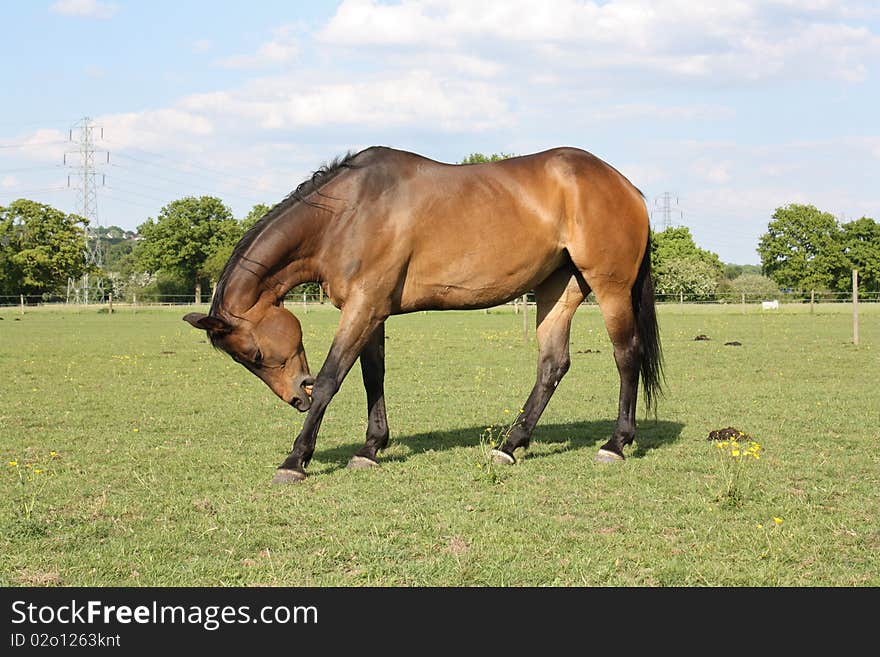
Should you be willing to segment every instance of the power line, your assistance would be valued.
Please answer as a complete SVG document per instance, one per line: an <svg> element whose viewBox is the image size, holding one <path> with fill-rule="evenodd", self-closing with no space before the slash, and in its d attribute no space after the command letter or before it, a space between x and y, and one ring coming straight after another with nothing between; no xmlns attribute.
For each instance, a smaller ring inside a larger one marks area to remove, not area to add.
<svg viewBox="0 0 880 657"><path fill-rule="evenodd" d="M119 202L139 207L148 210L155 210L155 206L151 206L146 204L131 200L127 198L117 196L117 195L112 192L118 191L111 187L106 188L110 193L111 198L113 198L114 202Z"/></svg>
<svg viewBox="0 0 880 657"><path fill-rule="evenodd" d="M120 187L116 182L112 181L108 189L128 194L132 194L151 201L161 205L164 205L168 203L168 199L161 199L139 191L134 190L124 186Z"/></svg>
<svg viewBox="0 0 880 657"><path fill-rule="evenodd" d="M0 121L0 126L11 126L20 127L36 125L44 126L47 125L65 125L66 127L68 119L51 119L47 120L12 121Z"/></svg>
<svg viewBox="0 0 880 657"><path fill-rule="evenodd" d="M160 180L174 185L194 188L199 192L214 195L219 195L223 192L203 184L195 186L192 185L190 181L186 181L179 178L174 178L152 172L146 173L141 174L154 179ZM264 203L266 200L260 200L250 196L243 195L239 193L232 193L231 196L254 204L259 203ZM136 170L121 165L114 162L110 164L111 167L133 172ZM225 195L230 197L230 194Z"/></svg>
<svg viewBox="0 0 880 657"><path fill-rule="evenodd" d="M166 164L160 164L128 155L119 154L120 156L152 166L172 168L185 173L218 179L232 180L241 183L248 183L252 185L258 185L262 184L260 181L225 172L188 161L181 163L191 168L187 169ZM150 157L158 158L170 162L176 162L171 158L164 155L147 151L141 148L134 149ZM210 176L189 170L196 169L214 174Z"/></svg>
<svg viewBox="0 0 880 657"><path fill-rule="evenodd" d="M149 166L165 169L171 169L177 171L186 175L198 177L221 182L230 181L239 186L243 183L248 183L251 185L260 185L258 181L248 179L232 174L224 173L211 169L192 164L188 164L189 168L185 168L162 163L153 162L126 154L118 153L119 157ZM199 169L200 171L194 171L191 169ZM202 173L201 171L206 171L210 173Z"/></svg>
<svg viewBox="0 0 880 657"><path fill-rule="evenodd" d="M15 188L0 189L0 195L9 196L17 196L23 194L27 194L49 192L66 191L68 188L64 186L56 186L54 187L48 187L29 189L13 189Z"/></svg>
<svg viewBox="0 0 880 657"><path fill-rule="evenodd" d="M145 184L139 181L134 181L127 178L112 174L108 179L110 184L115 186L118 181L131 184L143 188L159 192L167 197L168 193L168 188ZM127 169L123 169L124 171L128 171Z"/></svg>
<svg viewBox="0 0 880 657"><path fill-rule="evenodd" d="M67 143L62 140L51 140L53 141L31 142L25 142L5 144L0 144L0 149L4 149L19 148L33 146L50 145Z"/></svg>
<svg viewBox="0 0 880 657"><path fill-rule="evenodd" d="M0 170L0 174L13 173L17 173L21 172L51 169L59 168L62 165L44 165L40 166L28 167L23 167L11 169Z"/></svg>

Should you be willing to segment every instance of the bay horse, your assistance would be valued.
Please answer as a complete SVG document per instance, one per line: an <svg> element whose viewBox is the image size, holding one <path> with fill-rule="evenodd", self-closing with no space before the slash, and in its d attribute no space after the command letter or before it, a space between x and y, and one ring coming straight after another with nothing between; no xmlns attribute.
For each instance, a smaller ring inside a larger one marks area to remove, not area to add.
<svg viewBox="0 0 880 657"><path fill-rule="evenodd" d="M325 410L359 357L367 399L368 421L365 445L350 459L349 468L378 466L378 452L388 445L389 434L384 397L384 322L389 316L422 310L479 309L503 304L533 289L537 304L538 378L504 444L491 453L497 463L515 464L514 450L527 446L539 418L570 365L569 336L573 313L591 291L595 294L613 349L620 379L619 410L614 432L595 457L602 462L623 460L623 448L634 441L637 392L640 374L647 405L651 409L661 389L662 362L651 275L649 221L643 195L619 171L586 151L565 147L490 163L451 165L392 148L372 147L325 164L247 231L234 249L217 284L209 314L189 313L183 319L206 332L212 342L268 385L277 396L307 416L290 452L273 477L275 484L304 480ZM299 320L282 305L287 291L304 282L317 282L342 315L327 356L316 377L310 376Z"/></svg>

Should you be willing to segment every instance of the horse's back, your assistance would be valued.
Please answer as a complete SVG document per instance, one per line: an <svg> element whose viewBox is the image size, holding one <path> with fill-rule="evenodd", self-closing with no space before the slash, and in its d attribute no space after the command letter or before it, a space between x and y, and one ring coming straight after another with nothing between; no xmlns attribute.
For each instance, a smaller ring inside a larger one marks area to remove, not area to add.
<svg viewBox="0 0 880 657"><path fill-rule="evenodd" d="M599 271L618 280L634 279L647 237L646 211L639 191L615 169L588 152L568 146L490 163L455 165L441 163L416 154L375 146L355 158L356 199L344 240L361 263L374 262L388 271L399 267L402 280L396 291L400 311L431 307L481 307L503 302L536 286L559 267L569 266L568 257L583 272Z"/></svg>

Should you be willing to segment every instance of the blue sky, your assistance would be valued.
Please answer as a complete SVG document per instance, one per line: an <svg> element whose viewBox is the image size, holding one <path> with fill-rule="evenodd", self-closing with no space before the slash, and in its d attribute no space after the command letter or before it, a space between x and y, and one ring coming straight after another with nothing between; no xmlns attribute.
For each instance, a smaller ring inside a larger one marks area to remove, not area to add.
<svg viewBox="0 0 880 657"><path fill-rule="evenodd" d="M725 262L758 263L755 247L776 206L809 202L845 220L880 214L880 3L825 0L777 0L695 3L691 0L582 2L558 0L409 1L346 0L341 2L131 2L103 0L7 0L0 7L3 102L0 106L0 205L23 196L76 212L77 194L66 187L69 170L62 165L70 127L86 115L104 130L100 148L110 152L110 163L98 167L107 185L98 189L98 222L133 229L171 200L193 194L218 195L241 217L256 203L275 204L322 163L346 151L381 143L452 163L475 151L525 154L564 144L587 149L619 168L644 192L651 207L664 191L678 199L673 221L690 227L699 245L716 251Z"/></svg>

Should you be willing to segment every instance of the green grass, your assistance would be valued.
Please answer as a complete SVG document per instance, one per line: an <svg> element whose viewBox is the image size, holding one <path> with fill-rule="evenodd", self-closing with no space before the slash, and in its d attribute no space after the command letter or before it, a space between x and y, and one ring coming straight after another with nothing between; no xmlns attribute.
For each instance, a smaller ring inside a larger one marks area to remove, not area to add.
<svg viewBox="0 0 880 657"><path fill-rule="evenodd" d="M862 306L861 347L852 346L849 306L785 307L780 312L670 305L659 308L668 383L656 421L641 414L637 441L624 464L598 465L592 459L613 428L619 386L608 340L595 306L579 310L572 333L572 367L539 423L530 450L515 467L486 472L480 437L487 427L511 422L534 381L536 345L523 345L521 320L509 311L432 313L390 318L388 325L386 393L392 442L379 469L352 472L343 466L364 441L366 405L357 365L328 409L306 483L285 487L269 486L274 469L289 450L303 418L180 319L189 309L137 310L108 314L92 311L0 309L0 585L291 585L613 585L880 586L880 396L880 306ZM726 496L719 454L706 439L710 430L733 425L763 445L762 459L744 462L739 497ZM339 319L336 310L317 310L301 316L313 372L318 370Z"/></svg>

